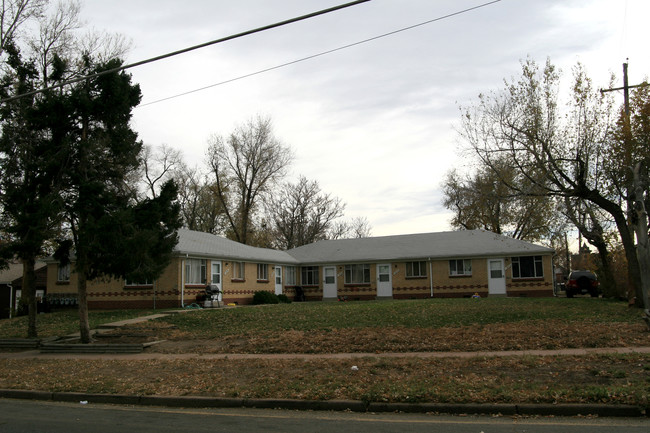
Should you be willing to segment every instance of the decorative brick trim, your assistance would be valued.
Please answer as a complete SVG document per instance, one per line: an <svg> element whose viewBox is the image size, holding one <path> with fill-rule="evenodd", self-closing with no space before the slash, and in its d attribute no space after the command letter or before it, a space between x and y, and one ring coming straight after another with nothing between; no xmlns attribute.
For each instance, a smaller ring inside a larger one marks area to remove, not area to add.
<svg viewBox="0 0 650 433"><path fill-rule="evenodd" d="M87 298L109 297L133 297L154 296L154 290L148 290L145 291L141 290L137 291L131 290L126 291L114 291L92 292L87 293ZM156 291L155 294L157 296L179 296L180 292L177 290L168 290L166 291ZM202 291L190 290L186 290L184 294L197 294Z"/></svg>
<svg viewBox="0 0 650 433"><path fill-rule="evenodd" d="M153 300L116 300L114 301L88 301L88 308L92 310L102 310L125 309L148 309L153 308ZM176 308L180 307L180 300L164 300L156 299L156 308L162 309L165 308Z"/></svg>
<svg viewBox="0 0 650 433"><path fill-rule="evenodd" d="M506 285L509 290L515 288L539 287L546 287L544 288L552 287L552 283L548 281L526 281L528 282L514 280L510 283Z"/></svg>
<svg viewBox="0 0 650 433"><path fill-rule="evenodd" d="M351 293L370 292L376 292L376 289L370 286L344 286L344 288L340 290L339 291L343 293Z"/></svg>
<svg viewBox="0 0 650 433"><path fill-rule="evenodd" d="M510 297L553 297L553 289L544 289L542 290L508 290L507 295Z"/></svg>

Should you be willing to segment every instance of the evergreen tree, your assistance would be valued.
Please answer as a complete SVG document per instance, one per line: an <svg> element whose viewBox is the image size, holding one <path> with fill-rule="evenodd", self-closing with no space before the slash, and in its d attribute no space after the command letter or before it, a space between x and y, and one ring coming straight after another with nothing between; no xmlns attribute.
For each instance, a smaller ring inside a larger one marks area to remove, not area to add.
<svg viewBox="0 0 650 433"><path fill-rule="evenodd" d="M110 72L85 81L71 89L66 108L68 113L69 163L63 197L67 219L72 237L72 243L63 241L56 257L71 258L70 246L74 248L74 269L78 278L78 289L81 339L84 343L90 342L90 332L88 320L87 281L103 276L122 278L155 279L169 262L171 251L177 242L176 231L180 226L179 207L175 202L177 190L173 182L166 183L157 197L136 204L133 189L125 185L129 174L139 167L142 144L130 126L131 110L140 102L140 87L131 83L131 76L123 72ZM114 60L95 67L90 59L86 59L86 75L109 71L120 66L120 61Z"/></svg>
<svg viewBox="0 0 650 433"><path fill-rule="evenodd" d="M2 129L0 136L0 219L6 238L0 247L0 257L18 257L23 263L22 300L27 302L29 317L27 335L31 338L37 337L36 318L35 277L34 267L36 259L41 254L44 242L50 238L60 216L60 203L59 194L66 165L65 143L67 139L62 128L64 124L61 107L63 102L59 93L45 92L36 96L26 97L5 103L0 106L0 118ZM12 43L5 44L8 70L2 79L1 97L25 93L38 87L40 78L34 63L23 61L19 52ZM63 64L56 58L52 79L59 79Z"/></svg>

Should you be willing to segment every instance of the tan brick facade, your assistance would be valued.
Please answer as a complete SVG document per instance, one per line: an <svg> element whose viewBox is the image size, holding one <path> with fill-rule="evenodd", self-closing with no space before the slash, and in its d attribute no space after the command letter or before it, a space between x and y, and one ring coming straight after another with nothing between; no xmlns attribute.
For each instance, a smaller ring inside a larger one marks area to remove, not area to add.
<svg viewBox="0 0 650 433"><path fill-rule="evenodd" d="M274 293L276 289L276 266L281 266L283 271L281 292L293 300L296 293L295 286L301 286L307 300L324 300L324 267L335 267L336 293L331 299L363 300L378 299L378 263L360 263L364 271L362 283L346 284L346 264L318 265L318 277L309 285L301 283L301 267L295 264L295 283L286 281L287 266L269 263L242 262L224 259L187 256L175 257L162 275L154 284L138 285L129 285L123 280L110 279L90 281L88 285L88 304L93 309L152 308L175 308L201 301L207 284L212 282L213 264L218 264L223 303L250 304L255 292L263 290ZM390 297L397 299L440 297L469 297L476 293L483 297L489 296L489 281L488 258L476 258L452 259L466 267L460 275L452 275L450 259L381 262L384 272L390 266ZM548 254L542 256L543 276L536 278L513 278L513 261L511 257L501 257L505 270L505 288L507 296L553 296L552 256ZM67 299L76 297L77 278L74 272L70 272L68 281L59 281L58 263L50 262L47 269L47 297ZM190 262L195 267L190 270Z"/></svg>
<svg viewBox="0 0 650 433"><path fill-rule="evenodd" d="M449 260L422 260L426 275L407 276L407 262L400 262L390 263L393 295L393 299L414 299L434 297L469 297L477 293L483 297L489 296L488 273L488 259L484 258L470 259L472 268L471 275L450 275L450 267ZM504 258L505 269L506 291L507 296L518 297L525 296L532 297L553 295L552 256L542 256L543 266L543 278L513 278L511 263L511 257ZM377 298L377 264L369 264L370 272L370 283L356 284L345 284L345 265L336 265L336 277L337 297L352 300L368 300ZM323 298L323 266L319 267L320 282L319 286L303 286L308 299L319 300Z"/></svg>

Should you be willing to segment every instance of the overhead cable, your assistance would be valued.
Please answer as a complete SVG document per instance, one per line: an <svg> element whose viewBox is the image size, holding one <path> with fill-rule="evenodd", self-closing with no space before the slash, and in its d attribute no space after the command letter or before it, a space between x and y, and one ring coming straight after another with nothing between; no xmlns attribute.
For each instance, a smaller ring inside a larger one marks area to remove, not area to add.
<svg viewBox="0 0 650 433"><path fill-rule="evenodd" d="M332 7L304 15L254 29L239 33L172 52L141 61L100 72L79 77L54 85L10 97L0 100L0 104L27 96L58 88L104 75L118 72L178 55L209 46L242 37L279 27L325 14L367 2L372 0L357 0L351 2Z"/></svg>
<svg viewBox="0 0 650 433"><path fill-rule="evenodd" d="M459 11L442 16L413 25L396 30L373 37L308 56L240 76L199 88L156 100L141 104L137 108L144 107L191 94L244 79L312 59L366 43L432 23L453 17L500 2L502 0L494 0L489 2Z"/></svg>

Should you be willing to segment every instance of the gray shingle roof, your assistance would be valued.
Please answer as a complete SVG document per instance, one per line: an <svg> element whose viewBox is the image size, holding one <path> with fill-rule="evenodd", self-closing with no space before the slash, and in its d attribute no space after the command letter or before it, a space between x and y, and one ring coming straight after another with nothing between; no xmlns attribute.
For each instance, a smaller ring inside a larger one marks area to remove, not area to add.
<svg viewBox="0 0 650 433"><path fill-rule="evenodd" d="M367 262L405 260L411 259L480 257L530 255L535 254L552 254L554 250L549 248L481 230L465 230L461 231L445 232L338 240L327 240L289 250L288 253L303 264L321 264Z"/></svg>
<svg viewBox="0 0 650 433"><path fill-rule="evenodd" d="M307 264L323 264L432 259L552 254L553 249L481 230L469 230L392 236L322 241L285 251L253 247L211 234L182 229L178 231L179 241L175 249L176 254L196 257L215 258L290 265Z"/></svg>
<svg viewBox="0 0 650 433"><path fill-rule="evenodd" d="M253 247L218 236L207 233L200 232L183 229L178 230L179 241L174 250L177 254L195 257L217 258L244 261L280 264L297 264L296 260L286 252L270 249Z"/></svg>
<svg viewBox="0 0 650 433"><path fill-rule="evenodd" d="M11 284L18 279L22 278L23 274L23 266L22 262L10 262L7 269L0 270L0 284ZM36 271L47 265L44 261L37 260L35 264L35 271Z"/></svg>

